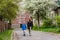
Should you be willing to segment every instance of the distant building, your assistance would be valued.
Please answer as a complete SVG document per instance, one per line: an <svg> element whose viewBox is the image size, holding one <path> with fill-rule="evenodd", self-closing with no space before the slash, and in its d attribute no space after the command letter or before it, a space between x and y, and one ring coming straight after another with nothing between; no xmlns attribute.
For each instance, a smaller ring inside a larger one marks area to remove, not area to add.
<svg viewBox="0 0 60 40"><path fill-rule="evenodd" d="M58 8L54 8L56 9L54 10L57 14L60 13L60 7L56 7Z"/></svg>
<svg viewBox="0 0 60 40"><path fill-rule="evenodd" d="M17 15L17 16L12 22L12 28L14 25L14 29L16 27L20 27L20 24L25 23L27 23L28 19L29 21L30 15L28 12L21 12L21 13Z"/></svg>

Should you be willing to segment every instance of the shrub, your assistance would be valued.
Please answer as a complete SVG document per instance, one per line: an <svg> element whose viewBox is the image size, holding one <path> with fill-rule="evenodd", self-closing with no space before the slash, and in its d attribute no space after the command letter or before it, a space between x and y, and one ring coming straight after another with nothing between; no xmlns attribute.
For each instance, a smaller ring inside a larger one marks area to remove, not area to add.
<svg viewBox="0 0 60 40"><path fill-rule="evenodd" d="M48 19L46 20L44 20L43 25L43 27L48 28L52 26L52 20Z"/></svg>
<svg viewBox="0 0 60 40"><path fill-rule="evenodd" d="M60 15L57 15L55 18L56 23L57 25L55 26L60 27Z"/></svg>
<svg viewBox="0 0 60 40"><path fill-rule="evenodd" d="M38 26L36 25L34 25L33 28L33 30L38 30Z"/></svg>

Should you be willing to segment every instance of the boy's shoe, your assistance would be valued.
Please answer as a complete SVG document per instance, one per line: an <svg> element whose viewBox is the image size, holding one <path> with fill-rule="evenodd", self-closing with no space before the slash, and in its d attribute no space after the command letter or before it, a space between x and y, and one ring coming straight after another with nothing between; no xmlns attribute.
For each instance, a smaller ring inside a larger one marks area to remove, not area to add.
<svg viewBox="0 0 60 40"><path fill-rule="evenodd" d="M25 34L22 36L27 36Z"/></svg>

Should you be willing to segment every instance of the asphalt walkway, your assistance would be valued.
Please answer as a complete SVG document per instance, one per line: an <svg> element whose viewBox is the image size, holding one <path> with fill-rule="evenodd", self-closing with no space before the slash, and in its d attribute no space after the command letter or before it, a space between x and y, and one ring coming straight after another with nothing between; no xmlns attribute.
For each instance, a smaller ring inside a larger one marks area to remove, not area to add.
<svg viewBox="0 0 60 40"><path fill-rule="evenodd" d="M37 31L32 31L32 36L29 36L28 31L27 29L26 32L26 36L23 36L23 33L21 29L15 29L13 33L13 40L60 40L60 34L49 33Z"/></svg>

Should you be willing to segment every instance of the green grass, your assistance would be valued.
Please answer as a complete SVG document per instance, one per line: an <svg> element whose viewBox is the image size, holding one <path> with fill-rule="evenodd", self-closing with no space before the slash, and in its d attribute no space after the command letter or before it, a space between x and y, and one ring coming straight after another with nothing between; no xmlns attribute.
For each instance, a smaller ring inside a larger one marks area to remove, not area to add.
<svg viewBox="0 0 60 40"><path fill-rule="evenodd" d="M60 28L40 28L39 31L50 32L56 33L60 33Z"/></svg>
<svg viewBox="0 0 60 40"><path fill-rule="evenodd" d="M0 32L0 40L11 40L11 38L12 30L10 29L3 32Z"/></svg>
<svg viewBox="0 0 60 40"><path fill-rule="evenodd" d="M57 27L53 28L48 28L40 27L39 30L38 29L36 26L32 28L34 29L32 30L36 30L45 32L51 32L56 33L60 33L60 28L55 28Z"/></svg>

